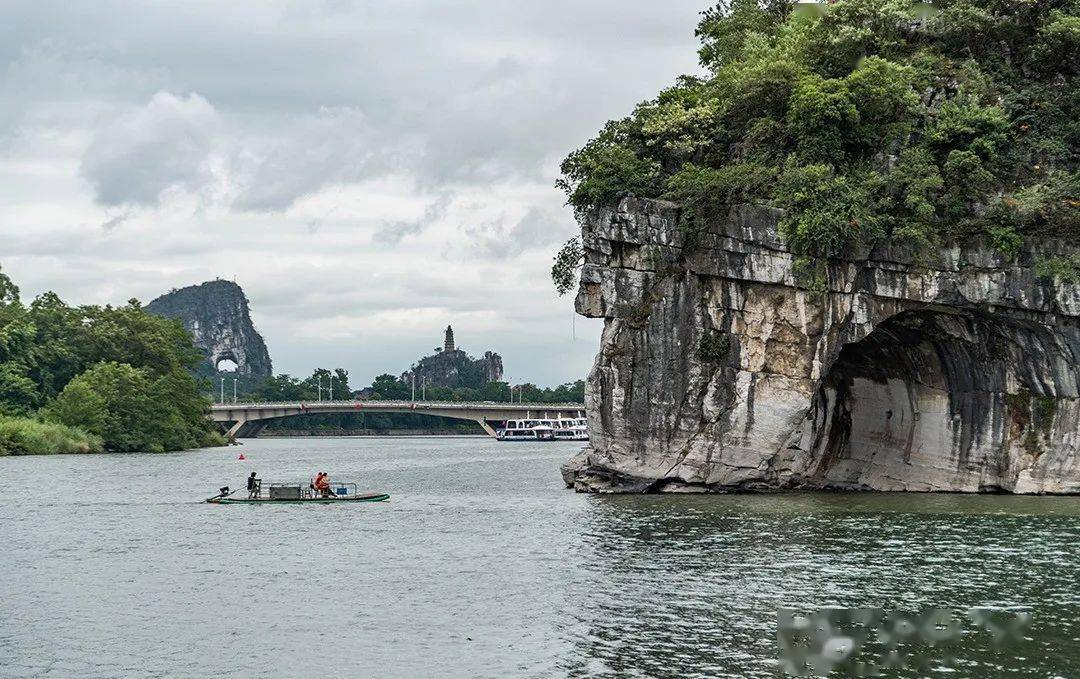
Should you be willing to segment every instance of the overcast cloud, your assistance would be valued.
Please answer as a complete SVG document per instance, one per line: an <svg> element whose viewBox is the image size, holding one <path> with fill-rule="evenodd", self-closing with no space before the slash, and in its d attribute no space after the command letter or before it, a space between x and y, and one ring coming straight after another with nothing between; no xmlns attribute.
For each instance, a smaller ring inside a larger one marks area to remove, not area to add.
<svg viewBox="0 0 1080 679"><path fill-rule="evenodd" d="M706 0L630 2L626 0L466 1L299 0L292 2L14 2L0 8L0 264L29 297L50 289L75 303L121 303L132 296L147 301L171 288L221 277L238 281L250 297L255 324L267 340L277 371L306 375L316 366L348 368L359 387L381 371L399 372L441 342L441 329L452 322L460 346L477 354L491 348L503 354L509 379L552 384L584 377L598 346L599 324L572 316L570 298L557 299L547 275L554 249L577 229L554 184L559 161L605 123L696 67L693 29Z"/></svg>

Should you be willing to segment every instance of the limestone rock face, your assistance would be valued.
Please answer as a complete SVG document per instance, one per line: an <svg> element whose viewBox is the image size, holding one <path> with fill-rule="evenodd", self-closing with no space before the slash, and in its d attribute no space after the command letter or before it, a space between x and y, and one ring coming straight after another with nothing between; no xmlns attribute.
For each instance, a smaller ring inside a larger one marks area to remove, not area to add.
<svg viewBox="0 0 1080 679"><path fill-rule="evenodd" d="M564 479L577 490L623 492L811 488L883 490L1043 493L1080 493L1080 285L1037 279L1034 262L1075 252L1062 242L1047 241L1006 259L976 239L926 256L890 244L831 261L812 286L778 235L778 210L742 205L687 245L675 204L627 198L616 207L597 211L582 230L586 257L576 302L578 314L606 319L600 349L586 385L591 445L563 468Z"/></svg>
<svg viewBox="0 0 1080 679"><path fill-rule="evenodd" d="M201 372L208 375L216 374L221 361L230 360L237 364L237 375L241 377L260 378L272 376L272 364L265 342L252 323L247 298L239 285L231 281L216 280L171 291L155 299L145 307L148 312L167 317L180 319L194 338L196 345L206 353L206 361Z"/></svg>

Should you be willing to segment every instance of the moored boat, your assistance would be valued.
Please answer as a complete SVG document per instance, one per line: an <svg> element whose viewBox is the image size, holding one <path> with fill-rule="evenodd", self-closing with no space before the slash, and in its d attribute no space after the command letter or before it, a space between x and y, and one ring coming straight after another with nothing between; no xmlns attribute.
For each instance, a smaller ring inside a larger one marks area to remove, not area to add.
<svg viewBox="0 0 1080 679"><path fill-rule="evenodd" d="M501 441L551 441L560 440L579 441L588 441L588 436L585 419L557 418L559 419L530 419L508 420L503 427L496 431L496 437Z"/></svg>
<svg viewBox="0 0 1080 679"><path fill-rule="evenodd" d="M587 419L583 418L576 418L572 419L562 419L563 427L571 432L568 439L578 441L588 441Z"/></svg>

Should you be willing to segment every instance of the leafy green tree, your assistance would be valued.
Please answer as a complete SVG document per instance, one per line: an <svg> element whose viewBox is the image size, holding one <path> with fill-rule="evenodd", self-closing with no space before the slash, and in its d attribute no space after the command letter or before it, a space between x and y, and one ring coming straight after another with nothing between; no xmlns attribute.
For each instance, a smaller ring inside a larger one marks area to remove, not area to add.
<svg viewBox="0 0 1080 679"><path fill-rule="evenodd" d="M772 0L763 3L758 0L732 0L728 2L721 2L704 12L696 32L702 43L699 53L699 59L704 66L717 69L744 58L749 44L757 36L774 34L790 13L792 3L782 0Z"/></svg>
<svg viewBox="0 0 1080 679"><path fill-rule="evenodd" d="M55 409L46 413L72 417L58 422L68 426L79 427L102 438L107 449L119 452L160 451L165 449L155 437L153 414L158 405L153 402L150 393L150 380L146 372L127 364L111 362L96 365L72 380L56 399Z"/></svg>
<svg viewBox="0 0 1080 679"><path fill-rule="evenodd" d="M2 267L0 267L0 307L7 307L19 303L19 299L20 291L17 285L2 271Z"/></svg>
<svg viewBox="0 0 1080 679"><path fill-rule="evenodd" d="M30 353L33 347L34 328L19 298L19 289L6 274L0 270L0 414L26 415L38 406L41 400L35 382L27 376L31 363Z"/></svg>
<svg viewBox="0 0 1080 679"><path fill-rule="evenodd" d="M194 370L201 360L200 352L193 345L190 337L179 320L162 318L143 311L138 301L133 299L125 307L85 307L83 320L89 340L89 354L86 359L92 364L103 361L124 361L141 368L145 368L158 375L165 375L178 369Z"/></svg>
<svg viewBox="0 0 1080 679"><path fill-rule="evenodd" d="M91 378L74 380L67 385L59 397L49 404L42 413L47 420L82 429L100 436L104 434L109 418L108 405L104 396L96 391L91 383Z"/></svg>
<svg viewBox="0 0 1080 679"><path fill-rule="evenodd" d="M373 398L385 400L408 400L411 396L411 385L407 385L396 377L389 374L381 374L376 377L371 386L373 394Z"/></svg>
<svg viewBox="0 0 1080 679"><path fill-rule="evenodd" d="M795 150L799 160L808 163L841 163L845 158L845 141L850 140L859 121L859 113L852 94L842 79L824 79L817 76L806 76L799 84L789 101L787 116L788 130L797 141Z"/></svg>
<svg viewBox="0 0 1080 679"><path fill-rule="evenodd" d="M508 400L510 391L509 385L505 382L501 381L489 381L484 383L482 387L476 391L475 396L473 400L498 402Z"/></svg>
<svg viewBox="0 0 1080 679"><path fill-rule="evenodd" d="M654 160L640 157L632 149L617 143L594 143L576 152L561 165L566 178L562 184L571 195L571 204L582 207L611 203L622 197L632 195L656 195L662 186L662 166Z"/></svg>
<svg viewBox="0 0 1080 679"><path fill-rule="evenodd" d="M331 378L335 394L340 394L342 399L347 400L352 397L352 391L349 385L349 375L348 371L342 368L338 368L333 371Z"/></svg>
<svg viewBox="0 0 1080 679"><path fill-rule="evenodd" d="M551 271L551 276L557 291L560 296L564 295L576 286L577 274L583 263L584 254L579 237L574 237L567 241L555 256Z"/></svg>
<svg viewBox="0 0 1080 679"><path fill-rule="evenodd" d="M210 425L205 417L205 404L194 378L187 372L177 371L157 377L147 368L136 368L126 363L104 362L95 365L72 380L44 412L45 417L65 425L78 428L101 437L107 450L119 452L158 452L195 447L213 442Z"/></svg>
<svg viewBox="0 0 1080 679"><path fill-rule="evenodd" d="M301 401L307 401L315 398L314 392L310 391L305 383L286 374L281 374L266 378L256 385L243 396L244 400L250 402Z"/></svg>
<svg viewBox="0 0 1080 679"><path fill-rule="evenodd" d="M18 366L13 364L5 363L0 365L0 414L17 415L27 415L32 411L39 398L34 382L24 375L20 374Z"/></svg>
<svg viewBox="0 0 1080 679"><path fill-rule="evenodd" d="M683 220L690 226L700 228L703 222L725 214L732 205L760 198L771 193L776 179L776 169L751 162L736 163L720 168L704 167L688 163L668 179L666 197L680 202L683 208Z"/></svg>

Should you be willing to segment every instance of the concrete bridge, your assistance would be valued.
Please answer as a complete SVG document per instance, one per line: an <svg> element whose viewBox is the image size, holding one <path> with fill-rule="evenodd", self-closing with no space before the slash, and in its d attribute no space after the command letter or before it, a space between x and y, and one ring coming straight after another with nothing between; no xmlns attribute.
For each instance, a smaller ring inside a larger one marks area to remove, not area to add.
<svg viewBox="0 0 1080 679"><path fill-rule="evenodd" d="M555 404L476 402L377 401L313 401L309 402L284 402L216 404L211 407L211 416L214 421L229 427L228 436L237 438L254 437L272 420L283 417L311 414L370 413L411 413L475 421L491 436L495 436L494 423L501 423L509 419L545 419L586 417L583 404Z"/></svg>

